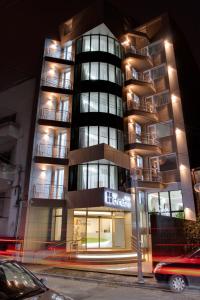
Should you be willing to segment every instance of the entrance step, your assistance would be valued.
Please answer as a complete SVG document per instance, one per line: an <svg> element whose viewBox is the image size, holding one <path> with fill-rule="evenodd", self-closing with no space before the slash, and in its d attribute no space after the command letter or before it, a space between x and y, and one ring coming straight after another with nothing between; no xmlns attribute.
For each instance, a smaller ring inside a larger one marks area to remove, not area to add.
<svg viewBox="0 0 200 300"><path fill-rule="evenodd" d="M137 253L131 250L119 251L99 251L95 250L97 251L89 251L71 252L55 253L55 255L47 257L48 260L61 261L65 262L69 261L74 262L79 262L82 264L116 264L127 263L136 262L137 260Z"/></svg>

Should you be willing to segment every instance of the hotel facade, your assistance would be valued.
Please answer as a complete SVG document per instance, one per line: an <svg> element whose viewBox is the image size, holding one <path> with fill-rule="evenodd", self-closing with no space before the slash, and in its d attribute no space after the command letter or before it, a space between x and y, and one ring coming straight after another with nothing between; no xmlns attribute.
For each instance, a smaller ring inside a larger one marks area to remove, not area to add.
<svg viewBox="0 0 200 300"><path fill-rule="evenodd" d="M20 224L18 234L24 241L24 252L44 250L51 245L62 247L69 253L75 244L78 252L93 253L133 251L136 225L135 200L138 207L142 250L148 256L150 247L149 215L152 213L195 220L195 211L181 99L182 95L179 87L173 33L167 16L163 15L147 23L135 28L123 23L123 18L107 7L96 3L75 16L60 26L60 39L45 39L40 79L37 87L29 145L26 179Z"/></svg>

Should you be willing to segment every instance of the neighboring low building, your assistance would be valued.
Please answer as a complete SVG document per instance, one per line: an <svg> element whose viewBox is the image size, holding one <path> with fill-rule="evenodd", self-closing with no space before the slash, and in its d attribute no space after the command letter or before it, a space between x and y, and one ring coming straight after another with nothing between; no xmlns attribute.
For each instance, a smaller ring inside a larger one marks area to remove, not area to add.
<svg viewBox="0 0 200 300"><path fill-rule="evenodd" d="M19 224L21 207L23 196L25 171L27 159L28 146L30 126L32 116L33 102L35 90L35 79L29 79L0 93L0 236L6 238L16 238Z"/></svg>

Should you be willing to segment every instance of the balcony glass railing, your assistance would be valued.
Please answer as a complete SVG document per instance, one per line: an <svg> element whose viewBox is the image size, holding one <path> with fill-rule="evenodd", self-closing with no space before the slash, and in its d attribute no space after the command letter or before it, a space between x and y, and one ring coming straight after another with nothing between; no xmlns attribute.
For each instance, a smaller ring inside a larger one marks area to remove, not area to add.
<svg viewBox="0 0 200 300"><path fill-rule="evenodd" d="M72 90L73 85L72 84L71 80L67 79L62 79L58 77L54 76L44 75L41 82L43 86L47 86L52 87L66 89Z"/></svg>
<svg viewBox="0 0 200 300"><path fill-rule="evenodd" d="M132 54L136 54L148 57L150 57L149 51L148 47L145 47L140 49L136 49L133 45L128 45L130 46L127 46L123 49L125 49L125 53L128 54L128 53Z"/></svg>
<svg viewBox="0 0 200 300"><path fill-rule="evenodd" d="M130 80L131 79L141 81L148 83L150 83L154 85L154 82L151 76L151 73L149 72L142 73L142 72L131 71L127 71L126 74L126 80Z"/></svg>
<svg viewBox="0 0 200 300"><path fill-rule="evenodd" d="M161 182L162 177L161 176L160 172L156 169L152 168L150 169L138 168L136 169L135 170L135 174L134 174L136 178L136 180L141 181L157 182Z"/></svg>
<svg viewBox="0 0 200 300"><path fill-rule="evenodd" d="M129 144L138 143L150 145L154 145L158 146L160 145L159 140L158 138L153 136L149 134L141 135L137 135L134 133L129 133L128 136L128 142Z"/></svg>
<svg viewBox="0 0 200 300"><path fill-rule="evenodd" d="M32 188L32 196L33 198L50 199L63 200L65 197L65 189L63 185L59 185L43 184L34 184Z"/></svg>
<svg viewBox="0 0 200 300"><path fill-rule="evenodd" d="M43 119L48 120L52 120L64 122L70 122L71 120L71 115L68 111L62 110L51 109L44 107L40 110L40 118Z"/></svg>
<svg viewBox="0 0 200 300"><path fill-rule="evenodd" d="M57 158L67 158L68 152L68 151L67 147L58 145L40 144L38 144L36 148L36 156L46 157Z"/></svg>
<svg viewBox="0 0 200 300"><path fill-rule="evenodd" d="M156 113L156 107L155 105L151 103L147 103L143 102L143 104L140 100L139 102L129 100L127 103L127 109L128 111L135 110L139 110L151 113Z"/></svg>
<svg viewBox="0 0 200 300"><path fill-rule="evenodd" d="M72 61L74 60L73 53L71 52L66 52L65 49L55 49L51 47L47 47L45 50L45 56L61 59L68 60L68 61Z"/></svg>

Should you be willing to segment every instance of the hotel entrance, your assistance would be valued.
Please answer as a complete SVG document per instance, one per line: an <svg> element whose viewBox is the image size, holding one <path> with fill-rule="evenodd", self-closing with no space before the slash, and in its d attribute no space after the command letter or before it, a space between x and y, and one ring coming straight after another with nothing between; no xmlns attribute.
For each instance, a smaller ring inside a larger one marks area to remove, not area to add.
<svg viewBox="0 0 200 300"><path fill-rule="evenodd" d="M74 240L77 240L79 245L83 250L96 249L125 249L125 216L124 212L97 211L88 211L78 210L74 212Z"/></svg>

